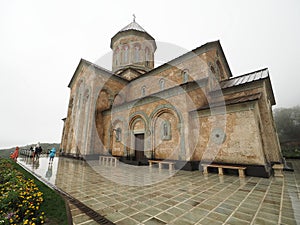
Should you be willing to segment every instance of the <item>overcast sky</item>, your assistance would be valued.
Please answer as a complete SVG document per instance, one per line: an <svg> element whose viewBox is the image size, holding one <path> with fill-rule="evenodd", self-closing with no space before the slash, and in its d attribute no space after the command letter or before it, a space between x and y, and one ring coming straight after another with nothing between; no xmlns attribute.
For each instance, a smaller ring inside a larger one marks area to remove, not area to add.
<svg viewBox="0 0 300 225"><path fill-rule="evenodd" d="M131 1L102 1L98 0L70 1L53 0L49 1L27 1L0 0L0 109L0 148L22 145L40 142L60 142L63 125L62 118L66 117L69 97L69 90L67 86L81 58L94 62L110 51L110 38L132 21L132 14L136 14L136 21L151 35L159 42L165 42L177 45L184 49L191 50L208 42L220 40L222 46L232 72L236 76L268 67L277 104L275 107L291 107L300 104L300 75L298 66L300 65L300 24L300 0L294 0L279 1L273 0L251 0L247 1L213 0L202 1L198 0L184 1L171 0Z"/></svg>

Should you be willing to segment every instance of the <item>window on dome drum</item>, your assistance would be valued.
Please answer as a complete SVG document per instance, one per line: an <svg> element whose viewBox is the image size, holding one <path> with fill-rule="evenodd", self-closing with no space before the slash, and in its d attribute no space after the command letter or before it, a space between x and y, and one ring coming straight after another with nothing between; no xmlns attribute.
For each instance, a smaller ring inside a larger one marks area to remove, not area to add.
<svg viewBox="0 0 300 225"><path fill-rule="evenodd" d="M126 44L124 47L124 63L128 63L128 58L129 52L128 54L129 50L129 48Z"/></svg>
<svg viewBox="0 0 300 225"><path fill-rule="evenodd" d="M136 45L134 49L134 60L136 63L139 62L139 56L140 46Z"/></svg>
<svg viewBox="0 0 300 225"><path fill-rule="evenodd" d="M188 71L186 70L184 70L182 74L183 78L183 83L187 83L189 78Z"/></svg>
<svg viewBox="0 0 300 225"><path fill-rule="evenodd" d="M165 80L163 78L159 80L159 82L160 90L164 90L165 86Z"/></svg>
<svg viewBox="0 0 300 225"><path fill-rule="evenodd" d="M162 122L161 127L161 139L164 140L170 140L171 138L171 125L169 121L166 120Z"/></svg>
<svg viewBox="0 0 300 225"><path fill-rule="evenodd" d="M146 94L146 86L143 86L141 89L141 94L143 98Z"/></svg>
<svg viewBox="0 0 300 225"><path fill-rule="evenodd" d="M121 136L122 132L121 128L118 128L114 131L116 131L116 141L119 142L121 141Z"/></svg>
<svg viewBox="0 0 300 225"><path fill-rule="evenodd" d="M115 51L115 64L118 65L120 64L120 51L118 47Z"/></svg>
<svg viewBox="0 0 300 225"><path fill-rule="evenodd" d="M150 51L148 47L146 47L145 52L145 56L146 66L150 66Z"/></svg>

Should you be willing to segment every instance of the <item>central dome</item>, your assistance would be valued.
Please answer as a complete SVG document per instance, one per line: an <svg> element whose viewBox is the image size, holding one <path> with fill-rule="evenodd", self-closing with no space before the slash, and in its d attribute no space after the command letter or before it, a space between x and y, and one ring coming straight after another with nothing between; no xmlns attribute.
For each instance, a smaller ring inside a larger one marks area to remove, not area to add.
<svg viewBox="0 0 300 225"><path fill-rule="evenodd" d="M111 38L111 48L113 51L112 71L116 74L126 79L130 80L140 75L153 69L154 67L154 54L156 47L155 39L149 34L134 20L122 29Z"/></svg>

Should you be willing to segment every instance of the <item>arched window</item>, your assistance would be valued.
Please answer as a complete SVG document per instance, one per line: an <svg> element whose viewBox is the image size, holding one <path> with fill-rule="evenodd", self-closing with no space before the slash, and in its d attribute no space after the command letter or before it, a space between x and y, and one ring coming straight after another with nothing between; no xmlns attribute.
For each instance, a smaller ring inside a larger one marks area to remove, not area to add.
<svg viewBox="0 0 300 225"><path fill-rule="evenodd" d="M77 103L77 110L79 110L81 106L81 102L82 98L81 100L82 96L80 93Z"/></svg>
<svg viewBox="0 0 300 225"><path fill-rule="evenodd" d="M170 140L171 138L171 125L169 121L166 120L162 122L161 127L161 139L164 140Z"/></svg>
<svg viewBox="0 0 300 225"><path fill-rule="evenodd" d="M117 128L116 131L116 141L119 142L121 141L122 132L121 128Z"/></svg>
<svg viewBox="0 0 300 225"><path fill-rule="evenodd" d="M146 47L145 50L145 56L146 66L150 66L150 51L148 47Z"/></svg>
<svg viewBox="0 0 300 225"><path fill-rule="evenodd" d="M115 65L119 65L120 63L120 51L118 47L115 51Z"/></svg>
<svg viewBox="0 0 300 225"><path fill-rule="evenodd" d="M165 86L165 81L162 77L159 81L160 90L164 90Z"/></svg>
<svg viewBox="0 0 300 225"><path fill-rule="evenodd" d="M224 73L223 68L219 60L218 59L216 63L219 71L219 72L221 79L224 79L225 78L225 74Z"/></svg>
<svg viewBox="0 0 300 225"><path fill-rule="evenodd" d="M188 72L189 71L185 70L182 72L183 82L183 83L187 83L189 78Z"/></svg>
<svg viewBox="0 0 300 225"><path fill-rule="evenodd" d="M83 101L84 104L88 102L89 98L89 91L87 90L86 89Z"/></svg>
<svg viewBox="0 0 300 225"><path fill-rule="evenodd" d="M168 127L166 123L164 123L163 126L163 134L164 136L168 136Z"/></svg>
<svg viewBox="0 0 300 225"><path fill-rule="evenodd" d="M136 63L140 61L139 57L140 47L141 46L137 45L134 47L134 62L136 62Z"/></svg>
<svg viewBox="0 0 300 225"><path fill-rule="evenodd" d="M128 63L129 52L129 48L126 44L124 47L124 62L125 64Z"/></svg>
<svg viewBox="0 0 300 225"><path fill-rule="evenodd" d="M146 94L146 86L143 86L141 89L141 94L143 98Z"/></svg>
<svg viewBox="0 0 300 225"><path fill-rule="evenodd" d="M213 74L215 74L215 69L213 65L212 66L211 64L210 69Z"/></svg>
<svg viewBox="0 0 300 225"><path fill-rule="evenodd" d="M71 108L72 110L73 104L74 97L72 97L69 102L69 108Z"/></svg>

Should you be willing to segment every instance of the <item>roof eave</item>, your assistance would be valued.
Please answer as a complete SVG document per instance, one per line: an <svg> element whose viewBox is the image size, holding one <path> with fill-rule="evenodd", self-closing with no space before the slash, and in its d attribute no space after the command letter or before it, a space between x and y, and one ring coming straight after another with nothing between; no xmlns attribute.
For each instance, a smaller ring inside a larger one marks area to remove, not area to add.
<svg viewBox="0 0 300 225"><path fill-rule="evenodd" d="M85 61L81 58L78 65L77 66L77 67L68 85L69 88L72 88L73 83L77 75L79 70L82 68L84 62Z"/></svg>
<svg viewBox="0 0 300 225"><path fill-rule="evenodd" d="M220 53L222 56L224 60L226 69L229 75L229 77L232 77L233 76L229 65L226 56L225 58L225 54L219 40L217 41L220 52Z"/></svg>

